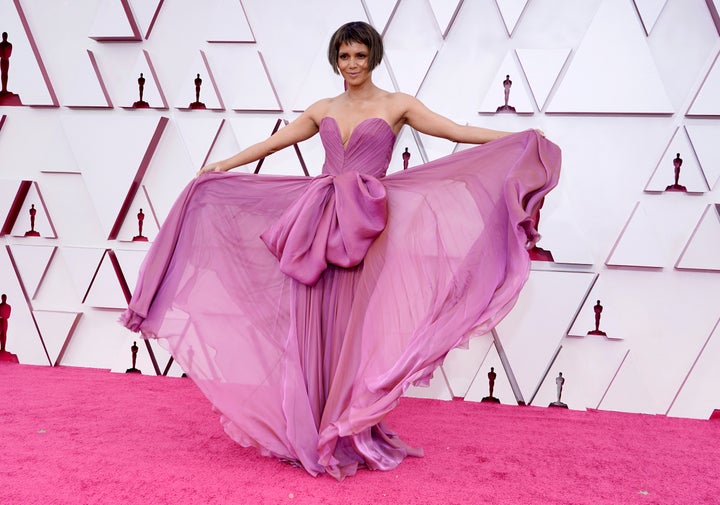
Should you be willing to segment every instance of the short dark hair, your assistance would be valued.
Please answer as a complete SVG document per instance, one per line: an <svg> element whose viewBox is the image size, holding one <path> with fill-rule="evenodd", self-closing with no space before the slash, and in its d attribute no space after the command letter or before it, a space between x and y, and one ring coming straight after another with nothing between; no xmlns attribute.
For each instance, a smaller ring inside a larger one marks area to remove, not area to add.
<svg viewBox="0 0 720 505"><path fill-rule="evenodd" d="M357 42L364 44L369 48L369 70L372 70L379 65L383 56L383 44L381 35L377 31L377 30L367 23L359 21L347 23L338 28L331 38L328 49L328 59L335 73L340 74L337 63L340 44L344 43Z"/></svg>

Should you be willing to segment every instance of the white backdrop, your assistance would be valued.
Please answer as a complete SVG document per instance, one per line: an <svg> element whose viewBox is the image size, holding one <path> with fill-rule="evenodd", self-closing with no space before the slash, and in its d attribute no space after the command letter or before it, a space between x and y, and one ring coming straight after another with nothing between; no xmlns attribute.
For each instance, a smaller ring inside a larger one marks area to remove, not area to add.
<svg viewBox="0 0 720 505"><path fill-rule="evenodd" d="M491 334L475 337L467 350L453 350L428 389L411 389L412 395L477 400L488 394L487 373L492 365L498 373L494 394L504 403L524 402L543 406L555 400L555 378L561 370L566 380L562 399L573 409L591 408L706 418L720 405L720 227L720 81L718 0L218 0L0 0L0 27L13 45L7 89L18 94L24 106L0 106L0 246L0 288L12 306L7 348L27 364L99 367L121 372L130 367L130 346L138 338L116 323L149 242L134 242L139 208L145 213L143 233L152 241L177 194L205 161L223 158L269 134L316 99L341 92L342 84L326 63L326 45L332 31L347 20L369 20L385 35L386 59L374 76L379 85L419 96L431 108L459 122L509 130L538 127L563 148L563 172L559 187L547 198L541 218L542 247L552 252L555 262L535 261L528 284L511 315ZM264 160L264 173L318 173L323 159L319 140L313 139ZM401 131L390 171L402 169L401 151L409 147L412 166L465 147L406 131ZM159 346L140 344L138 367L145 373L181 374ZM509 101L518 114L494 113L504 102L502 82L508 74L513 81ZM665 192L674 181L673 160L679 152L683 161L679 181L688 192ZM187 110L195 95L194 79L199 72L203 80L200 98L207 110ZM593 307L599 299L604 308L600 325L607 337L586 335L595 327ZM145 79L143 95L148 109L134 109L140 72ZM31 204L38 210L34 228L41 237L28 237Z"/></svg>

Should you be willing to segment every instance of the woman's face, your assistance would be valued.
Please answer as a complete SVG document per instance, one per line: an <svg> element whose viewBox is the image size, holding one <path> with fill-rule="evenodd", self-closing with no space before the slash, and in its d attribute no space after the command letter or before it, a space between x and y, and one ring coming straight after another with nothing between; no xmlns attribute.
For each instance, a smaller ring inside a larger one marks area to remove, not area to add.
<svg viewBox="0 0 720 505"><path fill-rule="evenodd" d="M363 43L353 41L348 43L343 43L339 46L337 63L339 71L349 86L354 85L359 85L370 77L369 63L369 48Z"/></svg>

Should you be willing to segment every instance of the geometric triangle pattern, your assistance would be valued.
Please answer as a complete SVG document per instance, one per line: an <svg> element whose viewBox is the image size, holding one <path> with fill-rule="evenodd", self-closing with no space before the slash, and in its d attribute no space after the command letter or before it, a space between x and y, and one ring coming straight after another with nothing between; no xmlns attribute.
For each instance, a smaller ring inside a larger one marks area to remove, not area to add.
<svg viewBox="0 0 720 505"><path fill-rule="evenodd" d="M5 0L0 0L0 13L2 37L3 52L7 52L7 60L8 69L3 71L6 81L3 87L10 95L0 96L0 106L18 105L47 106L59 107L58 100L22 7L19 1Z"/></svg>
<svg viewBox="0 0 720 505"><path fill-rule="evenodd" d="M715 271L720 272L720 254L708 254L708 251L720 251L720 204L709 204L696 226L690 238L675 265L675 269Z"/></svg>
<svg viewBox="0 0 720 505"><path fill-rule="evenodd" d="M140 30L132 14L132 10L128 0L100 0L98 4L88 36L93 39L99 42L138 41L142 38Z"/></svg>
<svg viewBox="0 0 720 505"><path fill-rule="evenodd" d="M496 0L496 3L506 28L508 35L512 36L519 19L527 6L529 0Z"/></svg>
<svg viewBox="0 0 720 505"><path fill-rule="evenodd" d="M675 133L645 188L645 192L653 192L672 191L675 187L685 188L681 191L692 193L702 193L709 190L708 179L705 175L692 147L686 129L681 133L679 128Z"/></svg>
<svg viewBox="0 0 720 505"><path fill-rule="evenodd" d="M71 84L65 91L63 95L63 105L67 107L76 108L112 108L113 104L97 63L96 57L92 51L87 50L87 55L90 61L84 60L75 64L72 72L73 80Z"/></svg>
<svg viewBox="0 0 720 505"><path fill-rule="evenodd" d="M208 27L206 33L206 38L208 42L254 42L256 41L246 15L244 7L241 0L220 0L216 5L209 19Z"/></svg>
<svg viewBox="0 0 720 505"><path fill-rule="evenodd" d="M159 82L155 68L147 51L143 50L138 56L133 69L129 72L124 89L124 93L119 101L122 107L128 109L148 108L164 110L168 108L168 104Z"/></svg>
<svg viewBox="0 0 720 505"><path fill-rule="evenodd" d="M533 103L523 78L523 73L520 66L517 62L514 54L511 52L506 55L493 80L493 84L479 108L480 113L510 112L520 114L532 114L535 110Z"/></svg>
<svg viewBox="0 0 720 505"><path fill-rule="evenodd" d="M645 31L646 35L650 35L655 24L667 1L668 0L633 0L636 9L639 15Z"/></svg>
<svg viewBox="0 0 720 505"><path fill-rule="evenodd" d="M718 53L715 58L711 67L704 79L686 114L687 116L710 117L720 116L720 98L716 91L720 85L720 64L718 64L720 53Z"/></svg>
<svg viewBox="0 0 720 505"><path fill-rule="evenodd" d="M12 307L7 347L25 364L104 367L122 373L131 366L133 341L138 343L137 366L145 374L182 375L176 361L156 343L141 341L116 321L136 283L140 266L177 196L205 163L228 157L285 126L318 100L343 93L343 82L327 65L327 43L340 23L367 18L384 34L385 57L372 78L384 90L406 92L456 123L509 131L539 128L563 150L563 168L558 188L546 197L539 221L540 247L552 253L553 261L532 261L529 282L510 314L496 329L451 352L425 388L410 388L408 395L479 402L489 394L489 369L495 371L494 394L503 404L528 403L542 408L558 398L555 379L561 371L566 381L561 399L574 409L605 409L707 418L720 404L717 390L718 321L720 266L720 62L718 0L593 0L563 3L561 11L549 3L523 0L463 1L351 0L347 2L282 2L282 9L262 10L258 1L166 2L162 0L97 0L63 8L18 0L0 0L0 27L12 48L6 75L12 103L0 104L0 289ZM319 175L325 153L318 135L236 171L269 175ZM401 128L387 172L403 171L470 146ZM181 318L169 322L180 334L199 330ZM211 356L202 356L200 366L216 374ZM598 299L602 307L598 336L593 334ZM511 111L503 112L507 75Z"/></svg>
<svg viewBox="0 0 720 505"><path fill-rule="evenodd" d="M573 56L566 73L548 107L547 112L556 113L623 113L646 114L672 114L674 110L669 100L649 49L645 34L630 3L624 0L603 0L579 47ZM607 33L612 33L613 37L607 37Z"/></svg>

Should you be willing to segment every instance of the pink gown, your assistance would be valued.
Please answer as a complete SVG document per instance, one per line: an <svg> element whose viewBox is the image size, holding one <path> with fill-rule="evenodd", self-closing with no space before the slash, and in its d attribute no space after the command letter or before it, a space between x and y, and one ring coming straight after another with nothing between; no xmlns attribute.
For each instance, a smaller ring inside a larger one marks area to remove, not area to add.
<svg viewBox="0 0 720 505"><path fill-rule="evenodd" d="M530 217L545 195L557 184L561 155L558 147L531 129L447 156L413 169L385 176L396 137L384 119L370 118L357 125L345 148L334 118L322 119L319 131L327 156L320 177L270 176L236 173L211 173L193 180L178 198L145 259L132 300L121 319L127 328L159 340L200 388L219 413L226 433L241 445L257 447L263 454L296 463L313 475L328 473L340 480L362 468L392 470L408 455L419 456L423 451L407 446L381 423L410 385L427 383L450 349L465 344L473 331L488 332L510 311L528 275L530 263L527 250L539 238Z"/></svg>

